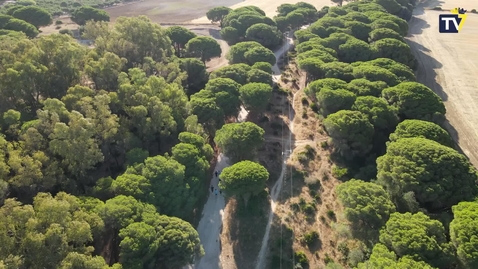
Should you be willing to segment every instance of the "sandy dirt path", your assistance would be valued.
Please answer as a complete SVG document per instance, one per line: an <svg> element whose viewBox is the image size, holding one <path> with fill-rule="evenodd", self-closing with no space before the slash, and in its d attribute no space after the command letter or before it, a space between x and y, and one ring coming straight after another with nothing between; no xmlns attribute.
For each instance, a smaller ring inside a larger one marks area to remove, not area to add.
<svg viewBox="0 0 478 269"><path fill-rule="evenodd" d="M277 201L281 192L282 187L287 166L287 162L289 158L295 144L292 140L292 137L294 125L294 119L293 121L295 115L293 107L292 110L290 106L294 104L296 94L294 94L293 101L288 107L288 115L290 124L289 129L289 136L284 144L283 161L281 172L279 177L273 187L270 194L271 198L270 206L271 206L265 232L263 237L262 242L261 248L258 254L256 264L256 269L261 269L265 268L266 264L266 260L268 249L268 244L270 235L270 231L275 211L277 205ZM281 56L287 53L291 48L293 44L293 38L287 38L285 44L278 50L274 53L278 62ZM281 72L276 63L273 67L273 71L274 73L273 77L276 81L280 80Z"/></svg>
<svg viewBox="0 0 478 269"><path fill-rule="evenodd" d="M478 70L478 15L469 13L462 30L457 34L445 34L439 33L438 24L438 14L448 13L453 7L462 7L469 11L473 8L478 8L478 3L472 5L466 0L428 1L417 7L414 11L414 16L410 22L409 36L407 41L419 63L419 68L417 74L417 79L435 91L444 101L447 111L446 115L447 119L446 127L459 146L474 165L478 166ZM426 9L441 5L443 11L436 11Z"/></svg>
<svg viewBox="0 0 478 269"><path fill-rule="evenodd" d="M304 0L300 1L292 0L244 0L244 1L233 5L228 7L235 9L240 7L252 5L252 6L256 6L263 10L266 14L266 16L273 18L277 13L276 12L277 7L284 3L294 4L298 2L304 2L309 3L313 5L318 9L320 9L324 6L330 6L334 5L328 0ZM210 21L204 16L193 20L192 19L191 23L209 23ZM221 5L216 5L219 6Z"/></svg>
<svg viewBox="0 0 478 269"><path fill-rule="evenodd" d="M202 213L202 217L197 228L201 242L205 251L205 255L198 262L194 268L201 269L208 269L221 268L219 258L219 253L221 252L220 239L220 234L222 229L223 215L225 204L225 198L220 194L215 194L209 191L209 196ZM222 154L220 154L214 171L220 171L228 166L228 158ZM218 190L218 184L219 182L217 177L213 175L211 182L211 185Z"/></svg>

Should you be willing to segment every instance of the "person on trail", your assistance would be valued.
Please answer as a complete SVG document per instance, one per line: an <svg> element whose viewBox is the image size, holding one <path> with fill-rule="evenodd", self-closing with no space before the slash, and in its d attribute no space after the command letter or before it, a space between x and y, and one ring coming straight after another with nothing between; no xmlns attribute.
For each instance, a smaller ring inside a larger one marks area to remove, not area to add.
<svg viewBox="0 0 478 269"><path fill-rule="evenodd" d="M209 188L211 188L211 192L215 191L214 190L214 188L212 184L211 183L211 187Z"/></svg>
<svg viewBox="0 0 478 269"><path fill-rule="evenodd" d="M215 176L218 177L218 171L215 171Z"/></svg>
<svg viewBox="0 0 478 269"><path fill-rule="evenodd" d="M218 191L219 190L215 189L215 193L216 197L218 193Z"/></svg>

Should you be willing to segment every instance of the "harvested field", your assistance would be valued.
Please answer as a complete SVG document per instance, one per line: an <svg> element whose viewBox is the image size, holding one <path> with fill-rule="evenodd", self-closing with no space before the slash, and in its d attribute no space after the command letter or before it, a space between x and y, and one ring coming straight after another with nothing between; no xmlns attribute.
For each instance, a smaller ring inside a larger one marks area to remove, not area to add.
<svg viewBox="0 0 478 269"><path fill-rule="evenodd" d="M417 73L418 80L429 87L442 97L446 107L447 127L456 142L474 165L478 166L478 108L478 81L476 77L478 70L478 14L469 13L472 8L478 9L478 3L473 4L469 0L439 1L425 1L415 9L413 18L410 22L409 36L407 41L419 63L419 69ZM445 34L439 33L438 18L439 14L447 13L456 6L468 10L468 18L459 34ZM430 10L435 7L441 7L443 11Z"/></svg>
<svg viewBox="0 0 478 269"><path fill-rule="evenodd" d="M299 2L294 0L291 1L283 0L276 1L272 0L264 0L260 1L250 0L219 0L215 1L197 0L181 0L177 1L169 0L143 0L145 1L134 2L124 5L111 7L106 9L110 16L112 21L121 16L131 16L146 15L153 21L159 23L179 23L190 22L196 24L207 24L211 22L205 16L206 12L210 9L217 6L227 6L234 9L244 6L253 5L258 7L265 11L266 15L272 17L276 14L276 7L285 3L289 3L293 4ZM311 3L319 9L326 5L332 5L329 0L306 0L302 2Z"/></svg>
<svg viewBox="0 0 478 269"><path fill-rule="evenodd" d="M160 23L182 23L205 15L208 10L217 6L232 6L240 2L242 0L217 0L213 1L201 0L180 0L176 1L172 0L143 0L145 1L134 2L129 4L113 7L106 9L110 16L112 21L121 16L130 16L147 15L153 22ZM204 23L210 23L208 20Z"/></svg>

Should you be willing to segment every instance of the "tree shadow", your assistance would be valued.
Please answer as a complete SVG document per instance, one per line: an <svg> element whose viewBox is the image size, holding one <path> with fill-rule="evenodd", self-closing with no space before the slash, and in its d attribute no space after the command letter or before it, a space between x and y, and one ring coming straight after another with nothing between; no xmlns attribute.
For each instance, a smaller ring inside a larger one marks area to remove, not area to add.
<svg viewBox="0 0 478 269"><path fill-rule="evenodd" d="M407 42L412 49L412 53L418 62L418 67L416 73L417 81L424 84L431 89L441 97L443 101L447 101L448 97L447 95L441 86L437 81L437 74L436 70L441 68L444 66L438 61L426 53L431 51L431 50L416 42L412 40L407 39Z"/></svg>
<svg viewBox="0 0 478 269"><path fill-rule="evenodd" d="M417 81L424 84L435 92L444 102L448 100L448 96L441 85L437 81L437 69L440 69L444 66L438 61L426 53L432 52L429 49L418 43L407 38L407 42L411 48L414 56L418 61L418 65L416 73ZM455 149L462 153L464 151L458 146L459 140L459 133L449 121L447 118L441 125L443 127L448 131L455 142Z"/></svg>
<svg viewBox="0 0 478 269"><path fill-rule="evenodd" d="M248 114L247 120L255 123L259 126L264 129L265 133L263 146L259 150L259 160L260 164L267 168L270 174L268 186L271 190L273 186L279 178L283 169L284 157L288 156L289 152L295 141L295 135L291 133L290 126L291 118L286 116L289 114L293 119L294 111L288 99L288 94L276 88L273 92L272 97L264 112L260 114ZM291 145L289 147L289 141Z"/></svg>
<svg viewBox="0 0 478 269"><path fill-rule="evenodd" d="M231 213L230 218L234 220L230 222L230 238L232 242L238 242L233 245L233 249L235 264L240 268L253 268L255 260L251 257L256 257L260 250L262 241L260 239L264 235L268 219L269 208L270 208L268 193L264 191L257 195L250 198L246 206L243 200L239 199L237 201L237 205L234 211Z"/></svg>
<svg viewBox="0 0 478 269"><path fill-rule="evenodd" d="M424 20L415 16L414 15L410 21L409 20L409 25L411 26L408 31L407 37L412 37L410 36L422 34L424 29L430 28L430 24Z"/></svg>
<svg viewBox="0 0 478 269"><path fill-rule="evenodd" d="M293 247L294 235L293 230L282 222L279 216L275 214L271 226L271 230L269 242L269 247L267 260L265 268L294 268L293 259L294 252Z"/></svg>
<svg viewBox="0 0 478 269"><path fill-rule="evenodd" d="M221 29L220 28L216 29L209 28L211 29L208 29L210 36L214 38L219 40L223 40L222 36L220 35L220 31Z"/></svg>

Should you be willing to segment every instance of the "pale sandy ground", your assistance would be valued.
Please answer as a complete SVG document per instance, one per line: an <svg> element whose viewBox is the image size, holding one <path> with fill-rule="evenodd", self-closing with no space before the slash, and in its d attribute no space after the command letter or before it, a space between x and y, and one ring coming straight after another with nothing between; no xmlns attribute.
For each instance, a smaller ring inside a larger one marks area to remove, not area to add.
<svg viewBox="0 0 478 269"><path fill-rule="evenodd" d="M438 18L439 14L448 13L451 8L460 7L469 11L474 8L478 10L478 2L467 0L455 0L439 1L434 0L426 2L416 8L414 12L414 17L410 23L408 42L415 56L419 60L418 80L432 89L443 98L447 111L446 116L449 122L447 127L455 140L474 165L478 167L478 53L478 14L469 14L460 33L454 34L439 33ZM436 11L426 9L441 6L444 11Z"/></svg>
<svg viewBox="0 0 478 269"><path fill-rule="evenodd" d="M235 9L240 7L252 5L252 6L256 6L263 10L266 14L266 16L272 17L276 15L276 10L278 6L285 3L294 4L298 2L306 2L311 4L315 6L319 10L324 6L333 6L334 4L329 0L304 0L300 1L280 0L246 0L242 2L229 7ZM192 19L191 23L210 23L206 16L204 16L193 20Z"/></svg>
<svg viewBox="0 0 478 269"><path fill-rule="evenodd" d="M214 194L209 191L209 196L202 213L202 217L197 228L201 242L205 251L205 255L198 262L195 268L202 269L200 268L206 269L221 268L219 260L219 254L221 250L220 241L220 234L222 229L223 215L225 204L225 198L220 194ZM219 171L228 166L228 159L222 154L220 154L214 171ZM214 188L218 188L218 178L213 175L211 182L211 184Z"/></svg>

